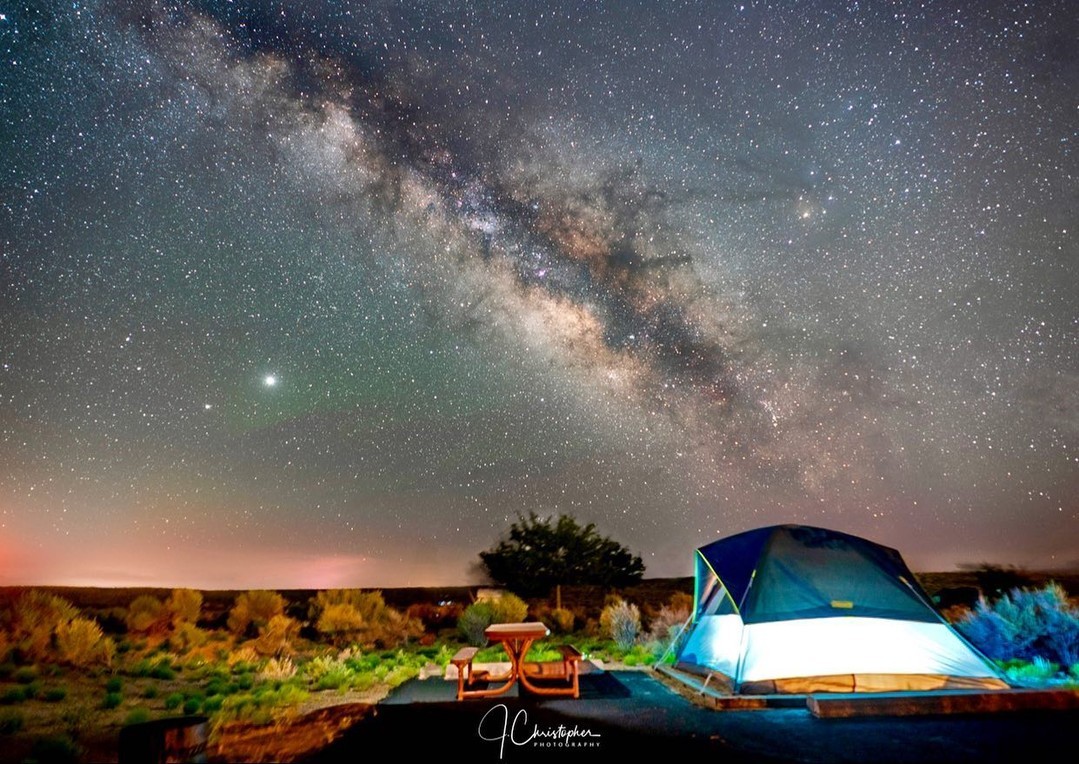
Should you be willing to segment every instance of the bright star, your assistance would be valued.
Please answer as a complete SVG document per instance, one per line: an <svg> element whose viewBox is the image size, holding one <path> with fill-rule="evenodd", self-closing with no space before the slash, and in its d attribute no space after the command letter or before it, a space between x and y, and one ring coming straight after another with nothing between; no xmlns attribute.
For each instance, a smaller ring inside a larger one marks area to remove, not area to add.
<svg viewBox="0 0 1079 764"><path fill-rule="evenodd" d="M277 383L277 379L274 375L270 374L265 376L263 382L266 387L274 387Z"/></svg>

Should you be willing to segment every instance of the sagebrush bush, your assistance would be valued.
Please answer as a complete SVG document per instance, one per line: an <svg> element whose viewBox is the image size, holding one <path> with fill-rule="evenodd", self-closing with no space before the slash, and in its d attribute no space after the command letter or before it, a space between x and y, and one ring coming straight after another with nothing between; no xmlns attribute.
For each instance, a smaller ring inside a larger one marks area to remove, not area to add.
<svg viewBox="0 0 1079 764"><path fill-rule="evenodd" d="M129 712L122 723L122 726L129 726L137 724L141 724L150 721L152 717L149 709L142 707L136 707Z"/></svg>
<svg viewBox="0 0 1079 764"><path fill-rule="evenodd" d="M365 591L354 589L322 590L309 603L309 615L315 622L317 631L327 636L338 646L354 642L367 647L393 648L421 636L424 630L422 622L387 605L380 591Z"/></svg>
<svg viewBox="0 0 1079 764"><path fill-rule="evenodd" d="M518 596L509 592L505 592L490 601L492 609L492 623L516 623L524 621L528 613L528 604Z"/></svg>
<svg viewBox="0 0 1079 764"><path fill-rule="evenodd" d="M262 668L259 672L259 677L264 680L278 680L290 678L296 674L297 670L295 665L291 658L285 657L281 658L271 658Z"/></svg>
<svg viewBox="0 0 1079 764"><path fill-rule="evenodd" d="M169 647L179 653L187 653L206 644L209 638L209 634L190 622L180 622L175 625L173 633L169 637Z"/></svg>
<svg viewBox="0 0 1079 764"><path fill-rule="evenodd" d="M1001 597L991 605L983 598L968 616L956 624L961 633L986 655L995 660L1020 659L1033 662L1036 658L1067 667L1079 661L1079 609L1070 603L1062 587L1054 583L1039 590L1015 589Z"/></svg>
<svg viewBox="0 0 1079 764"><path fill-rule="evenodd" d="M174 589L165 604L173 627L178 627L182 624L196 624L200 617L203 600L203 596L200 592L190 589Z"/></svg>
<svg viewBox="0 0 1079 764"><path fill-rule="evenodd" d="M102 703L102 707L106 709L113 709L121 705L123 698L122 694L117 692L118 693L108 693L106 694Z"/></svg>
<svg viewBox="0 0 1079 764"><path fill-rule="evenodd" d="M560 634L569 634L573 632L575 621L575 615L571 610L564 608L556 608L549 611L544 621L547 626L554 632Z"/></svg>
<svg viewBox="0 0 1079 764"><path fill-rule="evenodd" d="M469 645L480 646L486 642L485 629L493 623L493 609L488 601L471 603L462 613L457 624L458 630Z"/></svg>
<svg viewBox="0 0 1079 764"><path fill-rule="evenodd" d="M83 667L94 665L111 666L116 650L114 641L104 635L99 625L94 621L78 616L70 621L59 624L56 629L56 649L61 660L74 666Z"/></svg>
<svg viewBox="0 0 1079 764"><path fill-rule="evenodd" d="M159 599L150 595L141 595L133 600L129 606L125 620L128 631L132 633L149 634L163 634L168 630L170 623L169 613L164 603Z"/></svg>
<svg viewBox="0 0 1079 764"><path fill-rule="evenodd" d="M600 624L603 633L612 639L621 650L629 650L635 644L641 628L640 613L636 605L620 600L605 607L601 613Z"/></svg>
<svg viewBox="0 0 1079 764"><path fill-rule="evenodd" d="M15 602L12 608L11 619L12 641L27 655L36 660L48 660L51 656L53 639L57 626L79 617L79 612L71 603L57 596L37 590L32 589L22 593Z"/></svg>
<svg viewBox="0 0 1079 764"><path fill-rule="evenodd" d="M284 598L276 592L263 590L252 590L238 595L227 619L227 625L230 631L241 636L253 629L256 633L260 630L265 628L275 616L284 616L285 604Z"/></svg>
<svg viewBox="0 0 1079 764"><path fill-rule="evenodd" d="M648 640L667 646L679 635L690 616L690 607L681 602L675 603L662 606L652 619L649 627Z"/></svg>
<svg viewBox="0 0 1079 764"><path fill-rule="evenodd" d="M292 642L298 634L300 626L296 620L282 614L278 614L271 617L269 621L260 629L258 637L252 641L251 645L257 654L263 656L281 656L292 652Z"/></svg>

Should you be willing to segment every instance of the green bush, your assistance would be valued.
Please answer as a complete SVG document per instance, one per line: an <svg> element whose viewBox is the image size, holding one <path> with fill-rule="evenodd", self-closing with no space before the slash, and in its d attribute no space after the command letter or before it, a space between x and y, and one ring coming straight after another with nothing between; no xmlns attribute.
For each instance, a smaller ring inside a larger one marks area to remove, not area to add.
<svg viewBox="0 0 1079 764"><path fill-rule="evenodd" d="M524 621L528 613L528 604L516 594L505 592L491 600L493 623L516 623Z"/></svg>
<svg viewBox="0 0 1079 764"><path fill-rule="evenodd" d="M173 692L164 699L164 707L168 710L173 710L180 707L184 700L183 694L179 692Z"/></svg>
<svg viewBox="0 0 1079 764"><path fill-rule="evenodd" d="M152 717L151 712L147 708L139 706L131 710L125 718L123 722L123 726L129 726L137 724L141 724L150 721Z"/></svg>
<svg viewBox="0 0 1079 764"><path fill-rule="evenodd" d="M40 682L35 680L23 686L24 691L27 699L33 699L41 695L42 690Z"/></svg>
<svg viewBox="0 0 1079 764"><path fill-rule="evenodd" d="M218 695L209 695L204 701L202 709L205 714L212 714L218 711L222 708L225 699L222 695Z"/></svg>
<svg viewBox="0 0 1079 764"><path fill-rule="evenodd" d="M122 679L119 677L112 677L105 683L105 690L108 692L120 692L122 689Z"/></svg>
<svg viewBox="0 0 1079 764"><path fill-rule="evenodd" d="M203 704L203 700L200 696L195 696L184 701L183 706L183 712L187 715L192 715L198 713Z"/></svg>
<svg viewBox="0 0 1079 764"><path fill-rule="evenodd" d="M11 710L0 711L0 734L7 735L15 734L22 730L24 723L24 716L19 712Z"/></svg>
<svg viewBox="0 0 1079 764"><path fill-rule="evenodd" d="M123 700L122 694L117 692L112 692L106 694L102 704L103 709L114 709L120 706Z"/></svg>
<svg viewBox="0 0 1079 764"><path fill-rule="evenodd" d="M493 623L493 609L489 603L484 601L470 604L463 612L458 620L457 627L461 635L469 645L480 646L486 643L485 629Z"/></svg>
<svg viewBox="0 0 1079 764"><path fill-rule="evenodd" d="M43 699L48 702L59 702L65 699L67 695L67 688L60 686L58 687L53 687L46 690L43 696Z"/></svg>
<svg viewBox="0 0 1079 764"><path fill-rule="evenodd" d="M23 702L28 698L24 687L10 687L0 694L0 704L5 705L9 705Z"/></svg>
<svg viewBox="0 0 1079 764"><path fill-rule="evenodd" d="M149 685L142 691L142 697L146 699L152 699L156 698L158 694L158 688L154 685Z"/></svg>
<svg viewBox="0 0 1079 764"><path fill-rule="evenodd" d="M1035 657L1033 661L1028 662L1021 659L999 662L1010 683L1015 685L1039 687L1045 684L1059 673L1060 669L1059 665L1046 660L1040 657Z"/></svg>
<svg viewBox="0 0 1079 764"><path fill-rule="evenodd" d="M176 679L176 672L172 666L168 658L162 658L149 670L149 676L153 678L166 681L170 681Z"/></svg>

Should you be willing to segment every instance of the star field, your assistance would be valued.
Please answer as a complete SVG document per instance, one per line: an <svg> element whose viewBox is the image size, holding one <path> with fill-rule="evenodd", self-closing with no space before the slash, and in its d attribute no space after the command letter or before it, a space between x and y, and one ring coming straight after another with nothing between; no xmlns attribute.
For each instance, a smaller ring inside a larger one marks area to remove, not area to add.
<svg viewBox="0 0 1079 764"><path fill-rule="evenodd" d="M898 548L917 571L985 561L1047 568L1079 563L1079 160L1079 21L1068 3L540 3L180 2L126 1L0 4L0 582L302 587L465 583L475 558L523 511L572 513L642 554L650 576L689 575L693 547L759 525L794 521L839 529Z"/></svg>

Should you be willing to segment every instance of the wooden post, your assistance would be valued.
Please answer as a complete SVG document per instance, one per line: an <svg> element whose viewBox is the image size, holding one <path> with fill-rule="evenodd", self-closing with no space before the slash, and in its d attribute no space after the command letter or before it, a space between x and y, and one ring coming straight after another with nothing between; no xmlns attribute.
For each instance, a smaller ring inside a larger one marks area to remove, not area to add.
<svg viewBox="0 0 1079 764"><path fill-rule="evenodd" d="M561 595L561 589L560 584L556 584L556 609L561 610L562 606Z"/></svg>

